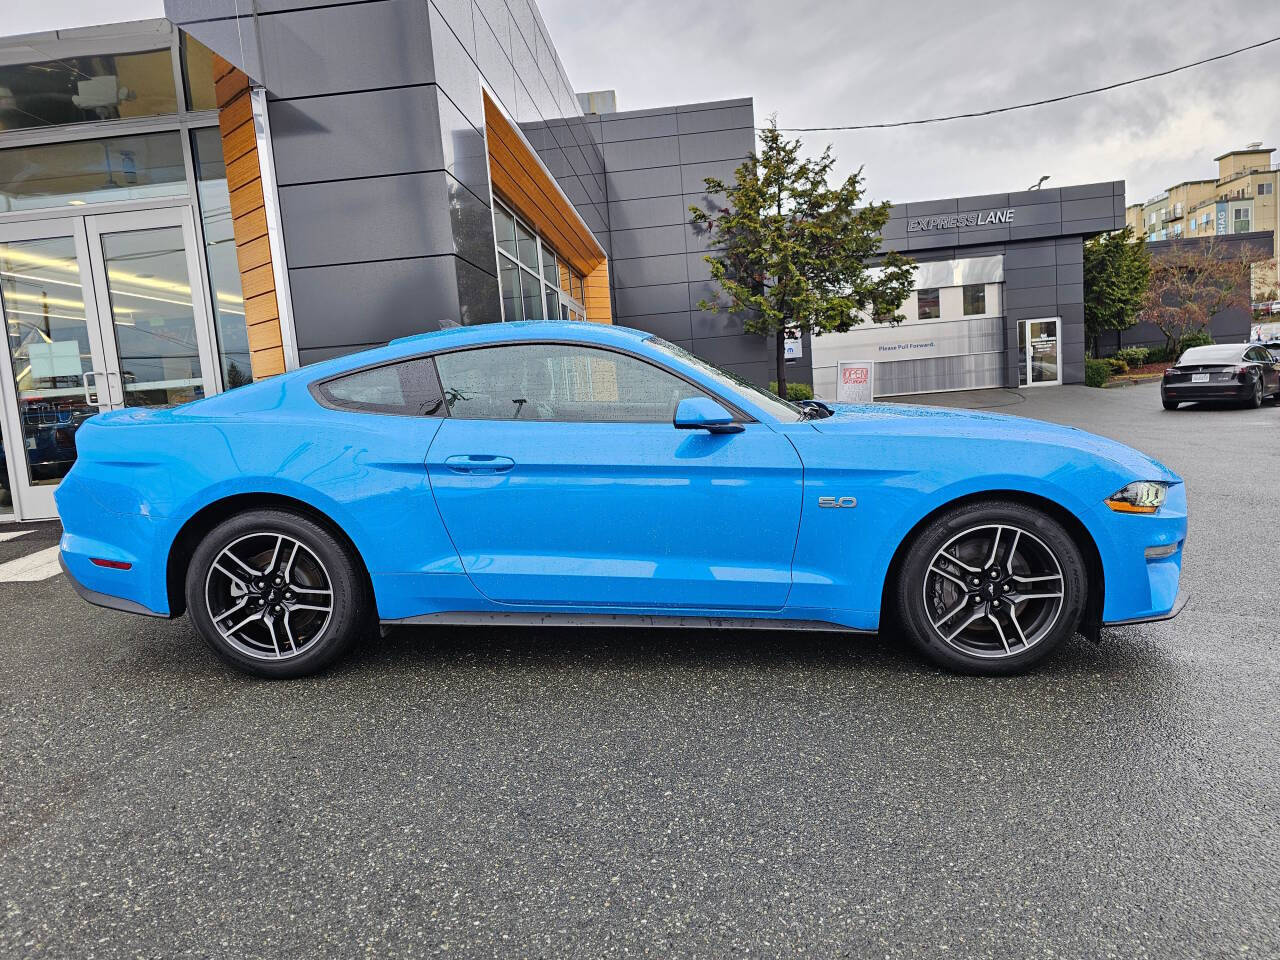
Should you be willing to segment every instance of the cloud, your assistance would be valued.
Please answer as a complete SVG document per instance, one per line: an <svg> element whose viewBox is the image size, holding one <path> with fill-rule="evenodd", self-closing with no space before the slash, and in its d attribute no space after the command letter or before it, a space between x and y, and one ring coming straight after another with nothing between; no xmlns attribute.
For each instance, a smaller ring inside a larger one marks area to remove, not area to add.
<svg viewBox="0 0 1280 960"><path fill-rule="evenodd" d="M1280 34L1280 11L1257 5L1245 19L1230 3L1200 0L1040 2L821 2L814 0L647 0L643 3L582 5L578 0L543 0L540 7L571 79L580 90L616 88L622 110L752 95L759 123L776 111L780 126L810 126L903 120L1014 104L1129 79ZM895 130L804 134L805 143L815 150L831 141L846 173L863 164L874 197L902 201L1023 189L1047 173L1053 185L1125 178L1130 203L1147 197L1178 181L1215 175L1214 155L1257 139L1280 147L1280 51L1280 44L1169 77L1064 103L992 117Z"/></svg>

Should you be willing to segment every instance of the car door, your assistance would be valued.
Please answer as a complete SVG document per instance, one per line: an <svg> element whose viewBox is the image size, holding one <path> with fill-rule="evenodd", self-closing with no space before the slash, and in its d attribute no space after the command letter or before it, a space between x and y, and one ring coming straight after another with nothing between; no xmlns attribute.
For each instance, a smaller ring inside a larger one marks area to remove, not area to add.
<svg viewBox="0 0 1280 960"><path fill-rule="evenodd" d="M1274 395L1280 392L1280 363L1277 363L1265 347L1253 347L1246 356L1246 359L1252 359L1260 365L1260 372L1264 382L1264 395Z"/></svg>
<svg viewBox="0 0 1280 960"><path fill-rule="evenodd" d="M476 588L494 602L547 606L759 611L779 610L787 600L802 497L801 462L790 442L763 422L744 422L742 432L720 434L674 428L673 415L679 400L706 392L670 371L625 352L579 344L542 342L496 345L438 354L436 363L449 414L428 450L428 474L443 521Z"/></svg>

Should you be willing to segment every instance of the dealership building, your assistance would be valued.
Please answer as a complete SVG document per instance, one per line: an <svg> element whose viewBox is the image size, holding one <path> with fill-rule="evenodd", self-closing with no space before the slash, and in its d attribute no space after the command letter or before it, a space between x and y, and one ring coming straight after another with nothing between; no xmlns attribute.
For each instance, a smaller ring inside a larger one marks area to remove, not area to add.
<svg viewBox="0 0 1280 960"><path fill-rule="evenodd" d="M0 366L0 518L52 518L55 486L74 460L78 424L103 408L181 403L400 336L450 325L548 317L629 325L652 332L762 384L773 378L773 345L743 331L742 317L697 308L716 293L706 262L708 239L689 223L688 207L716 203L704 190L705 177L728 180L755 144L755 111L750 98L618 112L607 95L575 92L536 5L526 0L165 0L165 18L0 39L0 295L9 355ZM884 232L885 244L918 260L917 283L899 322L797 343L789 376L834 399L836 370L843 361L873 361L877 395L1083 380L1083 239L1124 225L1124 184L1107 183L898 205Z"/></svg>

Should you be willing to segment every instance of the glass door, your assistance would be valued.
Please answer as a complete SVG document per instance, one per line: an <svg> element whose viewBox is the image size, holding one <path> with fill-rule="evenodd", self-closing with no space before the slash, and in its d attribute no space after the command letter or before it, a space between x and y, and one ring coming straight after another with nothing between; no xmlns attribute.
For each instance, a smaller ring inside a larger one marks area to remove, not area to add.
<svg viewBox="0 0 1280 960"><path fill-rule="evenodd" d="M1056 385L1062 383L1059 343L1059 320L1055 318L1022 321L1019 326L1019 346L1024 362L1020 380L1020 386Z"/></svg>
<svg viewBox="0 0 1280 960"><path fill-rule="evenodd" d="M101 409L93 386L106 372L93 286L88 268L89 246L82 219L0 226L0 302L5 320L7 350L0 379L0 395L3 399L4 449L3 489L0 493L0 515L17 514L25 519L55 517L53 490L75 461L75 433L81 423Z"/></svg>
<svg viewBox="0 0 1280 960"><path fill-rule="evenodd" d="M199 399L217 391L216 357L201 285L195 232L190 210L184 208L85 217L106 368L105 383L98 387L103 407L173 406Z"/></svg>
<svg viewBox="0 0 1280 960"><path fill-rule="evenodd" d="M56 517L53 491L75 461L75 431L93 413L126 406L172 406L217 392L216 355L201 285L194 226L189 207L0 226L0 300L6 325L8 353L0 388L4 403L3 487L0 491L0 518L14 511L25 520Z"/></svg>

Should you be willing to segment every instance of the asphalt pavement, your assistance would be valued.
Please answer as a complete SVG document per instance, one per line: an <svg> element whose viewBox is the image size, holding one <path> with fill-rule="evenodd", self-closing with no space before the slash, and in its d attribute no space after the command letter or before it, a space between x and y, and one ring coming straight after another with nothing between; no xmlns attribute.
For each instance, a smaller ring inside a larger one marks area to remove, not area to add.
<svg viewBox="0 0 1280 960"><path fill-rule="evenodd" d="M1071 387L985 394L968 402L1085 427L1130 443L1165 461L1187 479L1193 517L1184 580L1194 599L1177 621L1111 631L1100 646L1079 638L1030 676L980 680L941 673L911 658L894 638L656 631L437 628L391 634L314 679L269 684L232 673L198 641L189 623L134 618L85 606L62 577L0 585L0 903L0 956L7 957L989 957L1280 957L1280 408L1161 410L1155 384L1108 391ZM0 562L54 543L57 529L27 525L29 536L0 543Z"/></svg>

